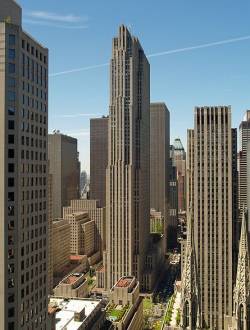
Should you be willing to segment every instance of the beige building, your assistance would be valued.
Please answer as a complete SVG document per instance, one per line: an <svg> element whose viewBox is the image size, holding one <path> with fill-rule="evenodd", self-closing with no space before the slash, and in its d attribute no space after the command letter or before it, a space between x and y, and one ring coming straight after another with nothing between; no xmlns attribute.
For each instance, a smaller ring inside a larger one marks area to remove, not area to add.
<svg viewBox="0 0 250 330"><path fill-rule="evenodd" d="M149 197L150 185L150 157L149 153L150 139L150 93L149 89L150 73L149 64L138 39L130 34L126 26L120 26L118 36L113 39L112 57L111 61L109 125L108 162L106 182L107 231L107 248L106 268L107 274L107 285L109 290L122 276L134 275L140 282L142 278L145 265L145 256L147 251L150 227L150 201Z"/></svg>
<svg viewBox="0 0 250 330"><path fill-rule="evenodd" d="M193 248L195 252L198 278L197 282L200 289L200 301L202 320L202 326L220 330L224 329L224 315L232 316L233 305L233 242L234 238L233 231L233 224L234 218L233 210L236 206L233 196L233 187L236 176L236 142L235 131L231 127L231 108L226 106L217 106L213 107L199 107L195 108L194 130L188 130L188 156L187 169L188 177L187 196L194 229ZM188 305L189 310L195 307Z"/></svg>
<svg viewBox="0 0 250 330"><path fill-rule="evenodd" d="M166 253L167 245L167 238L169 223L169 188L168 184L169 178L169 162L170 130L170 116L169 111L165 104L166 103L150 103L150 207L161 213L164 219L164 231L165 245L164 249Z"/></svg>
<svg viewBox="0 0 250 330"><path fill-rule="evenodd" d="M0 329L45 329L47 325L48 283L47 271L48 263L48 237L47 179L48 87L48 50L22 30L22 10L16 2L11 0L0 0L0 139L1 143L0 154L0 187L1 192L0 209L1 216L0 229L0 263Z"/></svg>
<svg viewBox="0 0 250 330"><path fill-rule="evenodd" d="M108 161L108 117L104 117L100 118L94 118L90 119L90 200L99 200L100 207L106 207L106 169Z"/></svg>
<svg viewBox="0 0 250 330"><path fill-rule="evenodd" d="M72 200L69 207L64 207L63 210L63 218L67 218L68 215L77 212L87 212L91 220L95 221L94 241L95 247L95 251L100 251L101 254L104 249L105 251L105 240L106 242L105 234L106 230L105 223L105 208L100 207L100 205L99 201L95 200L77 199L79 200Z"/></svg>
<svg viewBox="0 0 250 330"><path fill-rule="evenodd" d="M57 273L65 267L70 261L70 248L71 228L68 220L60 219L56 220L54 220L52 226L52 251L53 269L53 273Z"/></svg>
<svg viewBox="0 0 250 330"><path fill-rule="evenodd" d="M79 297L83 298L87 296L88 294L88 285L87 280L84 275L85 274L77 273L73 273L75 274L70 274L65 277L54 289L54 295L57 296L67 298L75 298Z"/></svg>
<svg viewBox="0 0 250 330"><path fill-rule="evenodd" d="M117 282L112 288L110 292L109 299L109 304L106 310L106 317L113 323L114 329L121 330L125 329L130 330L138 330L143 329L143 299L139 295L139 284L135 277L121 277Z"/></svg>
<svg viewBox="0 0 250 330"><path fill-rule="evenodd" d="M61 134L59 131L55 131L53 134L49 134L48 139L49 172L52 176L52 198L53 204L52 215L53 219L60 218L62 217L62 207L69 206L72 199L76 199L80 197L80 164L78 158L77 143L77 139L71 137L66 135Z"/></svg>
<svg viewBox="0 0 250 330"><path fill-rule="evenodd" d="M94 252L94 221L90 219L87 212L76 212L71 214L65 215L65 219L69 221L70 227L70 252L71 254L91 256Z"/></svg>

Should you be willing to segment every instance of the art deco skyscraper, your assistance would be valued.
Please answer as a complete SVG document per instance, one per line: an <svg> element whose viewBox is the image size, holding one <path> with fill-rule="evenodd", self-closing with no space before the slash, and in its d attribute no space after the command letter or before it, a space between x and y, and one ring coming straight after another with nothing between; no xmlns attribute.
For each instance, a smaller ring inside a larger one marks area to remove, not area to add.
<svg viewBox="0 0 250 330"><path fill-rule="evenodd" d="M231 108L226 106L219 107L196 107L195 112L195 129L188 131L188 155L187 170L188 176L187 185L188 199L194 219L194 246L196 253L196 260L201 301L201 310L203 326L215 329L224 329L224 315L232 316L233 272L233 228L235 201L233 190L236 167L236 158L235 154L236 146L235 130L231 130Z"/></svg>
<svg viewBox="0 0 250 330"><path fill-rule="evenodd" d="M48 110L47 106L48 94L48 50L22 30L22 11L15 1L9 0L0 0L0 142L0 190L0 210L1 214L0 229L0 258L1 262L0 273L0 329L12 330L17 329L46 329L47 323L47 307L48 291L47 286L48 248L47 185L47 126Z"/></svg>
<svg viewBox="0 0 250 330"><path fill-rule="evenodd" d="M108 117L103 117L101 118L96 118L90 119L90 199L99 200L101 207L105 207L106 203L106 171L108 160Z"/></svg>
<svg viewBox="0 0 250 330"><path fill-rule="evenodd" d="M131 35L126 26L120 26L119 35L113 39L113 46L110 72L111 76L110 90L109 133L107 179L107 191L106 196L107 204L107 258L106 267L108 288L112 287L121 276L132 275L141 281L145 260L146 249L148 244L150 212L150 201L149 197L150 185L149 165L150 109L150 93L149 89L150 79L150 73L149 64L138 39Z"/></svg>
<svg viewBox="0 0 250 330"><path fill-rule="evenodd" d="M169 111L164 103L150 103L150 207L161 213L164 218L164 232L165 248L166 250L168 228L171 224L169 221L169 185L168 187L170 169L169 166L170 129L170 118Z"/></svg>

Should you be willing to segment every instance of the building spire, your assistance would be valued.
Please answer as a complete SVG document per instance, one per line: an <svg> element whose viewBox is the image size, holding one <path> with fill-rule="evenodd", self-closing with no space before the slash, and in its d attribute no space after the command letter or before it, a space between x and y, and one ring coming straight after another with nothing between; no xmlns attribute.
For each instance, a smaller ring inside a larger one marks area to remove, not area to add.
<svg viewBox="0 0 250 330"><path fill-rule="evenodd" d="M241 234L239 246L238 263L237 270L236 283L234 291L234 316L235 316L238 328L243 330L247 330L250 322L249 315L248 311L250 306L250 263L249 254L247 222L248 217L246 209L244 205L243 209L241 229Z"/></svg>
<svg viewBox="0 0 250 330"><path fill-rule="evenodd" d="M185 262L184 269L182 277L182 291L181 324L181 328L193 330L202 328L202 324L200 302L200 292L199 288L197 272L195 251L194 244L193 224L192 213L192 209L191 204L188 211L187 226L187 236L185 256Z"/></svg>

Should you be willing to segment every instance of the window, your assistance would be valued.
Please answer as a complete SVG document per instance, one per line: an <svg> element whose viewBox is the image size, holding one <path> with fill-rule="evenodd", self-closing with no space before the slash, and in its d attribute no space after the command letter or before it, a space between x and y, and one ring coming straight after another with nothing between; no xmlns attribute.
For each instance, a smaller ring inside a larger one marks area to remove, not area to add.
<svg viewBox="0 0 250 330"><path fill-rule="evenodd" d="M14 158L14 149L8 149L8 158Z"/></svg>
<svg viewBox="0 0 250 330"><path fill-rule="evenodd" d="M14 135L8 135L8 143L10 144L14 144Z"/></svg>
<svg viewBox="0 0 250 330"><path fill-rule="evenodd" d="M14 120L9 120L8 123L8 129L12 130L13 128L14 130Z"/></svg>
<svg viewBox="0 0 250 330"><path fill-rule="evenodd" d="M15 92L11 91L8 91L8 101L10 102L14 102L16 98Z"/></svg>
<svg viewBox="0 0 250 330"><path fill-rule="evenodd" d="M14 178L8 178L8 187L14 187Z"/></svg>
<svg viewBox="0 0 250 330"><path fill-rule="evenodd" d="M15 113L15 109L10 107L8 109L8 115L13 116Z"/></svg>
<svg viewBox="0 0 250 330"><path fill-rule="evenodd" d="M8 201L10 202L14 202L14 192L8 192Z"/></svg>
<svg viewBox="0 0 250 330"><path fill-rule="evenodd" d="M14 88L16 84L15 78L8 78L8 87L10 88Z"/></svg>
<svg viewBox="0 0 250 330"><path fill-rule="evenodd" d="M15 44L15 35L14 34L10 34L9 37L9 44L10 46L14 46Z"/></svg>
<svg viewBox="0 0 250 330"><path fill-rule="evenodd" d="M9 308L8 311L8 317L14 317L14 308Z"/></svg>
<svg viewBox="0 0 250 330"><path fill-rule="evenodd" d="M8 56L9 60L14 60L15 58L15 49L9 49L8 52Z"/></svg>
<svg viewBox="0 0 250 330"><path fill-rule="evenodd" d="M9 74L11 74L15 73L15 64L11 63L9 63L8 66L8 70Z"/></svg>
<svg viewBox="0 0 250 330"><path fill-rule="evenodd" d="M8 171L9 173L13 173L14 171L14 164L13 163L9 163L8 166Z"/></svg>

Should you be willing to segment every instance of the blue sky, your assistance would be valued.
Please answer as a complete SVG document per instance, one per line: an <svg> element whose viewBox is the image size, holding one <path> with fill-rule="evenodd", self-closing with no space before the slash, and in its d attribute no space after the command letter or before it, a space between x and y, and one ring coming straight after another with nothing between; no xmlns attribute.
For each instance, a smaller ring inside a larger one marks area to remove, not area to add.
<svg viewBox="0 0 250 330"><path fill-rule="evenodd" d="M152 54L175 50L165 55L150 57L151 71L151 101L165 101L171 113L171 138L180 137L186 144L186 129L193 127L193 108L197 105L231 105L233 113L233 125L238 127L245 111L250 105L250 1L212 0L208 1L184 0L93 0L89 1L75 0L45 0L41 1L27 0L18 0L19 4L23 7L23 28L50 49L49 130L58 129L63 133L75 136L78 140L82 169L89 169L89 118L108 114L109 94L109 67L101 64L108 64L111 53L111 39L116 33L120 24L127 24L134 35L138 36L146 54ZM79 68L86 68L83 70L56 75L54 74ZM211 43L209 47L194 47Z"/></svg>

